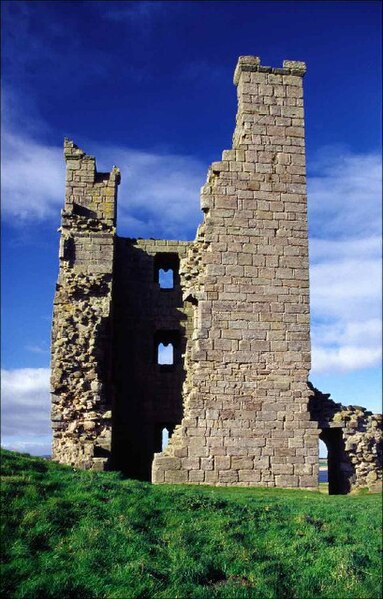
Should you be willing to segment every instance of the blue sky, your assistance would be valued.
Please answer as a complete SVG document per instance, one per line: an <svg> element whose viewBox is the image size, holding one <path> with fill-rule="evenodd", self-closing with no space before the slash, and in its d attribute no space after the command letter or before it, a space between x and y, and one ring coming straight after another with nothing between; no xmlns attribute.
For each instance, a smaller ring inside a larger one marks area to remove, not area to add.
<svg viewBox="0 0 383 599"><path fill-rule="evenodd" d="M52 302L58 266L58 225L64 194L63 136L68 136L87 152L96 155L99 170L108 170L115 164L122 169L122 181L119 191L119 235L192 240L201 216L199 209L199 189L205 181L208 165L230 147L236 113L236 92L231 80L238 55L259 55L264 65L281 66L284 59L304 60L309 68L304 81L309 202L313 365L311 380L315 385L345 404L355 403L379 412L381 388L381 147L381 2L124 2L13 1L2 3L2 151L2 259L2 389L2 443L8 447L38 453L50 453L48 369Z"/></svg>

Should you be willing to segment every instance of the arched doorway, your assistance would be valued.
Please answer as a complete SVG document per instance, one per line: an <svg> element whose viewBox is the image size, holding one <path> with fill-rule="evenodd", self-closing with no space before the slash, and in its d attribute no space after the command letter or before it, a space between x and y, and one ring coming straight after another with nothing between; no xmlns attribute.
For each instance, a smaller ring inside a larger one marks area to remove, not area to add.
<svg viewBox="0 0 383 599"><path fill-rule="evenodd" d="M319 437L325 444L327 448L328 480L328 494L346 494L350 492L352 479L355 473L355 470L345 450L345 446L341 427L335 428L323 428Z"/></svg>

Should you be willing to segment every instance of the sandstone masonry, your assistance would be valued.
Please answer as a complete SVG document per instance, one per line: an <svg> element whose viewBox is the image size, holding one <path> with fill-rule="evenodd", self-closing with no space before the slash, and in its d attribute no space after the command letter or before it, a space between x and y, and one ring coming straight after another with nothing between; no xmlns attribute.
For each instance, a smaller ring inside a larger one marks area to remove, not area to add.
<svg viewBox="0 0 383 599"><path fill-rule="evenodd" d="M119 238L116 234L116 200L119 171L115 167L110 174L97 173L94 160L66 139L67 188L61 228L60 271L55 299L52 341L52 385L53 459L82 468L103 469L118 468L129 476L158 482L224 485L317 488L319 437L328 445L330 492L343 493L361 485L376 488L381 480L381 418L361 408L337 404L308 384L310 360L308 237L302 80L306 70L303 62L285 60L282 68L263 67L258 57L240 57L233 79L238 91L238 109L232 149L223 151L222 160L212 164L201 192L201 207L204 217L193 242ZM172 364L161 364L158 358L160 344L173 347ZM173 284L166 288L161 282L161 271L173 272ZM162 432L166 428L172 436L162 452Z"/></svg>

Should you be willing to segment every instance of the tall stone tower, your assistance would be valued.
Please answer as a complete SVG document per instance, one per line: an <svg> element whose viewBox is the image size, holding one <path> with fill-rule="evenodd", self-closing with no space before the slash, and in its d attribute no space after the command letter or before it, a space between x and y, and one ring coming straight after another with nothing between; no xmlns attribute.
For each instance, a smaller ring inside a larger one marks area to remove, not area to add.
<svg viewBox="0 0 383 599"><path fill-rule="evenodd" d="M52 340L52 393L53 459L81 468L118 469L130 477L164 483L317 488L319 437L328 445L330 493L343 493L358 486L376 486L381 480L381 418L358 406L338 405L308 384L310 365L309 276L303 97L304 62L285 60L281 69L262 66L258 57L246 56L240 57L233 79L238 91L238 109L232 149L223 151L222 160L212 164L200 195L203 221L193 242L123 238L116 235L116 198L120 172L96 173L95 160L66 139L64 150L67 168L66 196L61 228L60 267L54 305ZM171 348L171 361L161 361L162 346ZM161 281L161 273L171 271L171 284ZM163 447L164 430L171 436L167 447Z"/></svg>
<svg viewBox="0 0 383 599"><path fill-rule="evenodd" d="M187 273L196 253L200 256L198 273L183 283L185 301L192 300L195 306L195 328L187 358L187 379L184 389L184 418L175 431L165 452L156 455L153 464L153 481L158 482L203 482L212 484L317 487L318 437L317 423L311 421L308 409L309 393L307 385L310 363L308 240L302 79L306 69L303 62L284 61L283 68L262 67L258 57L240 57L233 79L238 91L238 109L232 149L223 152L222 161L211 164L201 198L204 222L186 260L181 263L181 275Z"/></svg>

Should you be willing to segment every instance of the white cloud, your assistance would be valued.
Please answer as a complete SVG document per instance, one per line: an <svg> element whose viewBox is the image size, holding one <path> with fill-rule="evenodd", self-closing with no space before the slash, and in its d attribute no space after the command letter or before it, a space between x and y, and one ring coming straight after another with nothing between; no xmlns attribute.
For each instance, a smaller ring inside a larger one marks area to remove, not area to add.
<svg viewBox="0 0 383 599"><path fill-rule="evenodd" d="M17 225L36 219L43 219L58 215L63 202L65 174L62 149L46 146L29 138L4 132L2 142L2 159L1 168L3 207L3 217Z"/></svg>
<svg viewBox="0 0 383 599"><path fill-rule="evenodd" d="M381 216L382 212L381 199L382 188L381 177L382 167L380 155L376 153L362 154L353 154L344 150L335 148L323 148L319 156L310 166L310 170L313 174L308 177L308 197L310 232L313 237L331 240L335 237L345 239L350 237L354 239L370 237L381 233Z"/></svg>
<svg viewBox="0 0 383 599"><path fill-rule="evenodd" d="M95 153L104 170L111 169L113 164L118 164L122 173L122 182L119 189L118 206L119 214L118 221L120 234L133 237L147 237L182 239L194 239L196 227L202 219L199 207L199 190L206 177L207 166L193 157L171 154L159 154L109 146L95 146ZM62 149L58 147L51 147L35 141L31 138L5 132L3 138L2 183L3 193L3 215L11 224L22 224L37 219L41 220L58 216L63 205L65 186L65 169Z"/></svg>
<svg viewBox="0 0 383 599"><path fill-rule="evenodd" d="M313 265L310 272L311 280L311 308L315 319L332 318L360 319L364 320L379 316L380 310L380 258L371 259L361 256L359 260L342 258L337 261L328 261L324 259L321 263Z"/></svg>
<svg viewBox="0 0 383 599"><path fill-rule="evenodd" d="M48 354L49 350L45 345L41 344L30 344L32 345L27 345L23 348L29 352L37 354Z"/></svg>
<svg viewBox="0 0 383 599"><path fill-rule="evenodd" d="M51 456L51 435L39 435L32 438L35 440L31 440L27 435L23 436L2 436L2 447L12 451L15 451L23 453L28 453L37 456Z"/></svg>
<svg viewBox="0 0 383 599"><path fill-rule="evenodd" d="M381 363L381 202L381 161L379 155L354 155L328 150L326 156L313 165L316 171L321 169L321 175L309 179L309 218L311 235L310 242L310 275L312 330L312 369L313 373L353 370L377 366Z"/></svg>
<svg viewBox="0 0 383 599"><path fill-rule="evenodd" d="M102 153L101 148L98 155L107 157L120 167L122 174L122 180L119 191L118 213L119 233L131 237L149 237L175 239L193 239L198 225L202 220L199 202L199 191L206 179L207 165L192 157L172 154L158 154L115 148L104 149Z"/></svg>
<svg viewBox="0 0 383 599"><path fill-rule="evenodd" d="M323 344L329 345L339 343L343 345L349 345L362 346L368 342L375 346L379 344L382 331L382 321L378 318L371 318L370 320L356 321L337 322L332 324L319 322L315 323L316 334Z"/></svg>
<svg viewBox="0 0 383 599"><path fill-rule="evenodd" d="M324 260L329 263L343 259L347 260L352 259L374 259L381 255L382 245L382 240L380 236L372 236L365 238L352 238L339 240L331 238L321 239L313 236L310 245L310 260L312 264L320 263Z"/></svg>
<svg viewBox="0 0 383 599"><path fill-rule="evenodd" d="M1 407L2 417L1 421L2 445L7 448L33 453L50 454L50 407L49 380L50 372L49 368L25 368L11 370L1 369L1 382L2 398Z"/></svg>
<svg viewBox="0 0 383 599"><path fill-rule="evenodd" d="M337 348L326 348L314 346L312 352L312 360L315 365L315 373L322 372L362 369L370 367L381 363L382 356L381 347L376 347L372 348L355 346L349 346L345 345Z"/></svg>

